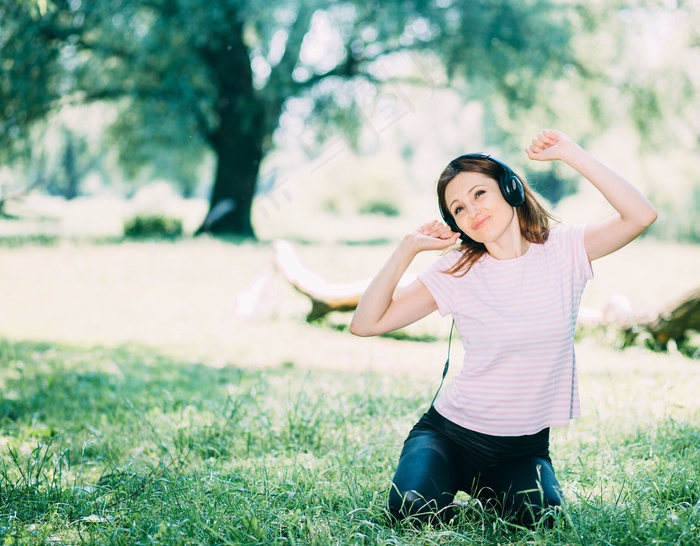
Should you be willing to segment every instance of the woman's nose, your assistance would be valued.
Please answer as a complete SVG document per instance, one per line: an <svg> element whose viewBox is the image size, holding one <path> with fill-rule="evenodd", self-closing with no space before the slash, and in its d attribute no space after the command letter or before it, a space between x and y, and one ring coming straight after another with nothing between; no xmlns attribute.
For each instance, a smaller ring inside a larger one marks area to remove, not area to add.
<svg viewBox="0 0 700 546"><path fill-rule="evenodd" d="M480 213L480 211L475 205L471 204L466 204L467 212L470 218L476 218Z"/></svg>

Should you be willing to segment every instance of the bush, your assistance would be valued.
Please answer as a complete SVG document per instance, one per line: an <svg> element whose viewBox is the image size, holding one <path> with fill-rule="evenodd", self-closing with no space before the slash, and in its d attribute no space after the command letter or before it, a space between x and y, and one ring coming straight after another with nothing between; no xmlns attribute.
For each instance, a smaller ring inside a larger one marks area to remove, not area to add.
<svg viewBox="0 0 700 546"><path fill-rule="evenodd" d="M374 214L392 217L399 216L400 212L393 202L379 198L371 199L361 206L359 210L360 214Z"/></svg>
<svg viewBox="0 0 700 546"><path fill-rule="evenodd" d="M124 236L128 238L133 238L137 239L144 238L175 238L183 236L183 229L181 220L163 215L138 215L124 222Z"/></svg>

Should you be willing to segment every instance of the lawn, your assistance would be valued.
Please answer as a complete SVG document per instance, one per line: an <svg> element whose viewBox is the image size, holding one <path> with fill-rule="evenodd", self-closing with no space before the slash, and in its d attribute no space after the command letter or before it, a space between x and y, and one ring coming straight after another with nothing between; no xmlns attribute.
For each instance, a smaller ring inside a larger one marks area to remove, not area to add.
<svg viewBox="0 0 700 546"><path fill-rule="evenodd" d="M450 527L388 526L384 511L386 493L404 437L432 399L444 361L449 322L433 316L408 331L405 339L357 339L346 332L347 315L337 315L318 325L304 323L309 302L275 277L254 316L234 316L235 299L273 259L269 244L237 244L204 238L184 241L105 244L65 241L54 244L0 248L0 535L6 544L465 544L696 544L700 535L700 421L698 360L675 353L654 353L640 346L618 351L614 336L593 333L577 339L583 415L569 427L552 430L553 462L568 502L554 529L522 530L474 507L464 511ZM600 310L616 292L623 293L635 308L658 305L694 286L700 262L700 249L641 240L615 256L599 261L583 304ZM350 245L322 243L297 246L303 263L333 281L344 282L370 277L390 251L390 244ZM453 345L452 370L457 369L462 349Z"/></svg>

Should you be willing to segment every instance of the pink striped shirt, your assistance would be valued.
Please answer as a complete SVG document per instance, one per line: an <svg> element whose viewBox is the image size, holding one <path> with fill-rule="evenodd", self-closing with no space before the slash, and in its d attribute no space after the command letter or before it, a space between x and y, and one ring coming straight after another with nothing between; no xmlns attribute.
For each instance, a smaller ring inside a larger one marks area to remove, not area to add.
<svg viewBox="0 0 700 546"><path fill-rule="evenodd" d="M435 407L440 414L463 427L483 433L502 436L533 434L548 426L564 426L580 414L574 343L574 332L583 289L594 273L584 247L585 224L552 229L546 244L532 244L524 255L514 259L500 260L484 255L463 278L443 273L461 257L461 252L453 251L440 258L429 268L418 276L434 297L441 315L452 314L463 341L465 355L462 369L436 401Z"/></svg>

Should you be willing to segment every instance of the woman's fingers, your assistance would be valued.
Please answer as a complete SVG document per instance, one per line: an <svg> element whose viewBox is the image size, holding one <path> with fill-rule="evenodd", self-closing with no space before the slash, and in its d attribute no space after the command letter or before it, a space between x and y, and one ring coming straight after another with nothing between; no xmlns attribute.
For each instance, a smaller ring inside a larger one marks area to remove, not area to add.
<svg viewBox="0 0 700 546"><path fill-rule="evenodd" d="M420 232L427 235L428 234L432 231L439 222L435 219L434 221L423 224L419 229Z"/></svg>
<svg viewBox="0 0 700 546"><path fill-rule="evenodd" d="M555 144L557 141L557 131L549 129L545 129L538 134L538 139L551 145Z"/></svg>
<svg viewBox="0 0 700 546"><path fill-rule="evenodd" d="M548 148L556 144L556 139L550 136L548 136L544 133L539 133L537 137L533 139L531 147L534 151L538 152Z"/></svg>
<svg viewBox="0 0 700 546"><path fill-rule="evenodd" d="M557 146L559 143L559 132L551 129L544 129L531 141L531 145L525 149L525 150L530 160L548 160L555 159L557 155Z"/></svg>
<svg viewBox="0 0 700 546"><path fill-rule="evenodd" d="M455 233L452 230L449 226L444 226L437 232L437 236L443 239L448 239L452 238Z"/></svg>
<svg viewBox="0 0 700 546"><path fill-rule="evenodd" d="M423 235L431 237L443 239L447 239L452 238L454 234L450 228L450 227L437 220L433 220L435 221L422 225L420 230Z"/></svg>
<svg viewBox="0 0 700 546"><path fill-rule="evenodd" d="M545 149L545 145L542 143L537 139L533 139L531 143L530 148L533 152L538 153Z"/></svg>
<svg viewBox="0 0 700 546"><path fill-rule="evenodd" d="M541 134L552 142L555 143L559 141L563 137L567 136L557 130L553 129L544 129Z"/></svg>
<svg viewBox="0 0 700 546"><path fill-rule="evenodd" d="M424 224L416 228L412 233L414 239L420 250L443 250L455 244L459 238L459 234L452 231L450 227L435 219L434 221Z"/></svg>

